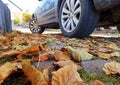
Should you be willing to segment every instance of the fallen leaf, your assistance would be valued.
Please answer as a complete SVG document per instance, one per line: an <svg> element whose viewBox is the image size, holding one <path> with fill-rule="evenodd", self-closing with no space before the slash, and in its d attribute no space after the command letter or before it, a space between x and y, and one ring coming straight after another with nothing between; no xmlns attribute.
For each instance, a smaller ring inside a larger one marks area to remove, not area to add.
<svg viewBox="0 0 120 85"><path fill-rule="evenodd" d="M11 65L13 64L9 62L7 63L6 63L0 67L0 84L10 75L15 71L17 70L14 65Z"/></svg>
<svg viewBox="0 0 120 85"><path fill-rule="evenodd" d="M95 80L91 82L90 85L104 85L104 83L102 83L102 82L98 80Z"/></svg>
<svg viewBox="0 0 120 85"><path fill-rule="evenodd" d="M109 54L98 52L98 56L101 58L106 59L108 59L112 56Z"/></svg>
<svg viewBox="0 0 120 85"><path fill-rule="evenodd" d="M50 53L48 52L46 52L42 54L38 57L36 57L32 58L33 61L38 62L38 61L43 62L47 60L48 60Z"/></svg>
<svg viewBox="0 0 120 85"><path fill-rule="evenodd" d="M42 72L45 79L46 82L47 80L48 84L49 85L50 85L51 82L50 81L49 74L50 70L48 69L44 69L43 72Z"/></svg>
<svg viewBox="0 0 120 85"><path fill-rule="evenodd" d="M83 81L80 77L79 73L77 72L77 68L73 65L68 65L64 67L58 70L59 71L52 72L52 85L85 85L83 82Z"/></svg>
<svg viewBox="0 0 120 85"><path fill-rule="evenodd" d="M49 85L44 76L42 73L43 72L38 71L37 69L30 65L30 61L28 60L23 60L22 64L22 68L24 69L22 69L24 73L27 77L27 79L31 81L32 85Z"/></svg>
<svg viewBox="0 0 120 85"><path fill-rule="evenodd" d="M11 51L3 52L4 53L0 54L0 58L3 58L15 56L19 55L21 52L16 50L9 50Z"/></svg>
<svg viewBox="0 0 120 85"><path fill-rule="evenodd" d="M83 68L79 66L81 65L78 65L73 62L74 61L69 60L65 61L62 61L54 62L54 65L58 65L59 67L63 67L69 65L73 65L77 67L77 70L79 70Z"/></svg>
<svg viewBox="0 0 120 85"><path fill-rule="evenodd" d="M99 52L106 53L112 53L113 51L111 49L107 48L99 48Z"/></svg>
<svg viewBox="0 0 120 85"><path fill-rule="evenodd" d="M107 74L115 74L119 73L120 75L120 63L116 62L108 62L110 63L106 63L103 68L103 71Z"/></svg>
<svg viewBox="0 0 120 85"><path fill-rule="evenodd" d="M107 54L108 53L104 53L98 52L98 56L101 58L105 59L109 59L110 57L119 56L120 56L119 52L115 52Z"/></svg>
<svg viewBox="0 0 120 85"><path fill-rule="evenodd" d="M108 47L114 50L120 50L120 49L115 43L111 43L106 47Z"/></svg>
<svg viewBox="0 0 120 85"><path fill-rule="evenodd" d="M90 54L84 50L75 49L69 46L69 47L66 48L69 49L71 53L73 58L78 61L83 60L89 60L93 58L93 55Z"/></svg>
<svg viewBox="0 0 120 85"><path fill-rule="evenodd" d="M70 60L71 59L70 55L71 56L69 52L65 51L67 52L61 52L63 51L56 50L54 53L55 59L59 61Z"/></svg>
<svg viewBox="0 0 120 85"><path fill-rule="evenodd" d="M28 47L26 50L27 53L36 53L40 51L39 46L30 46L32 47Z"/></svg>

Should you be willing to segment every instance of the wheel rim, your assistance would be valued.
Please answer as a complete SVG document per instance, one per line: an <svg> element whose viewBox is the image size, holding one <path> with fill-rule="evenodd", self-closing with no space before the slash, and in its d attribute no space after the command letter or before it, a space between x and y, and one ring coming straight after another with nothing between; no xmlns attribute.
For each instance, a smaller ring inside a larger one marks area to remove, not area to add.
<svg viewBox="0 0 120 85"><path fill-rule="evenodd" d="M80 0L66 0L63 6L62 11L61 17L61 21L63 28L66 32L71 32L76 29L77 26L79 22L81 14L81 4Z"/></svg>
<svg viewBox="0 0 120 85"><path fill-rule="evenodd" d="M38 33L40 31L41 27L37 25L35 20L32 20L30 24L30 30L35 33Z"/></svg>

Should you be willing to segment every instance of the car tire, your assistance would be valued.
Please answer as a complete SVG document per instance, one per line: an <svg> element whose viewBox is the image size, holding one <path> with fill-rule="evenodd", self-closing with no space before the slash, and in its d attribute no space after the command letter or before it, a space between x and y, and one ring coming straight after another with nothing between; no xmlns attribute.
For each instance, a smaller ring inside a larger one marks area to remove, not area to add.
<svg viewBox="0 0 120 85"><path fill-rule="evenodd" d="M45 29L44 27L40 27L39 24L38 26L36 22L33 18L29 23L29 28L32 33L42 33L46 30Z"/></svg>
<svg viewBox="0 0 120 85"><path fill-rule="evenodd" d="M117 29L120 34L120 23L118 26L117 24Z"/></svg>
<svg viewBox="0 0 120 85"><path fill-rule="evenodd" d="M96 11L93 3L92 0L63 0L63 1L60 8L59 17L59 23L61 30L63 34L64 35L68 37L74 37L83 38L90 35L94 30L99 20L100 14L100 12Z"/></svg>

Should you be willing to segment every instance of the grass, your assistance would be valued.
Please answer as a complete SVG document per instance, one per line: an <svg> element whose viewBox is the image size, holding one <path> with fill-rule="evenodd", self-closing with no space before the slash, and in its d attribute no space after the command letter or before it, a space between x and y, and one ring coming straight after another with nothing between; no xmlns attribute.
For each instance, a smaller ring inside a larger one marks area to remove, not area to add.
<svg viewBox="0 0 120 85"><path fill-rule="evenodd" d="M102 60L102 58L95 56L93 56L92 60Z"/></svg>
<svg viewBox="0 0 120 85"><path fill-rule="evenodd" d="M85 80L85 82L90 83L90 81L95 80L99 80L106 84L111 85L120 85L120 75L107 75L103 74L105 75L101 74L89 73L84 70L79 70L81 71L78 71L81 77L81 78Z"/></svg>
<svg viewBox="0 0 120 85"><path fill-rule="evenodd" d="M4 58L0 59L0 66L6 63L7 62L9 62L13 60L12 58Z"/></svg>
<svg viewBox="0 0 120 85"><path fill-rule="evenodd" d="M110 59L115 60L120 63L120 57L113 56L115 57L111 57Z"/></svg>

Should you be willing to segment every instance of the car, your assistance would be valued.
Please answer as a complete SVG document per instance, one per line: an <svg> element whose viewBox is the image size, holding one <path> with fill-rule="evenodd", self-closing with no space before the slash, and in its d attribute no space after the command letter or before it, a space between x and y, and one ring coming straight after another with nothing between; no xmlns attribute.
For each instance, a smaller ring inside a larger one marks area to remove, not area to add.
<svg viewBox="0 0 120 85"><path fill-rule="evenodd" d="M120 31L120 0L39 0L39 4L32 16L32 19L29 24L29 29L30 27L31 32L36 33L43 33L46 28L60 28L62 32L63 35L68 37L72 37L83 38L88 36L93 32L96 27L117 26L119 31Z"/></svg>

